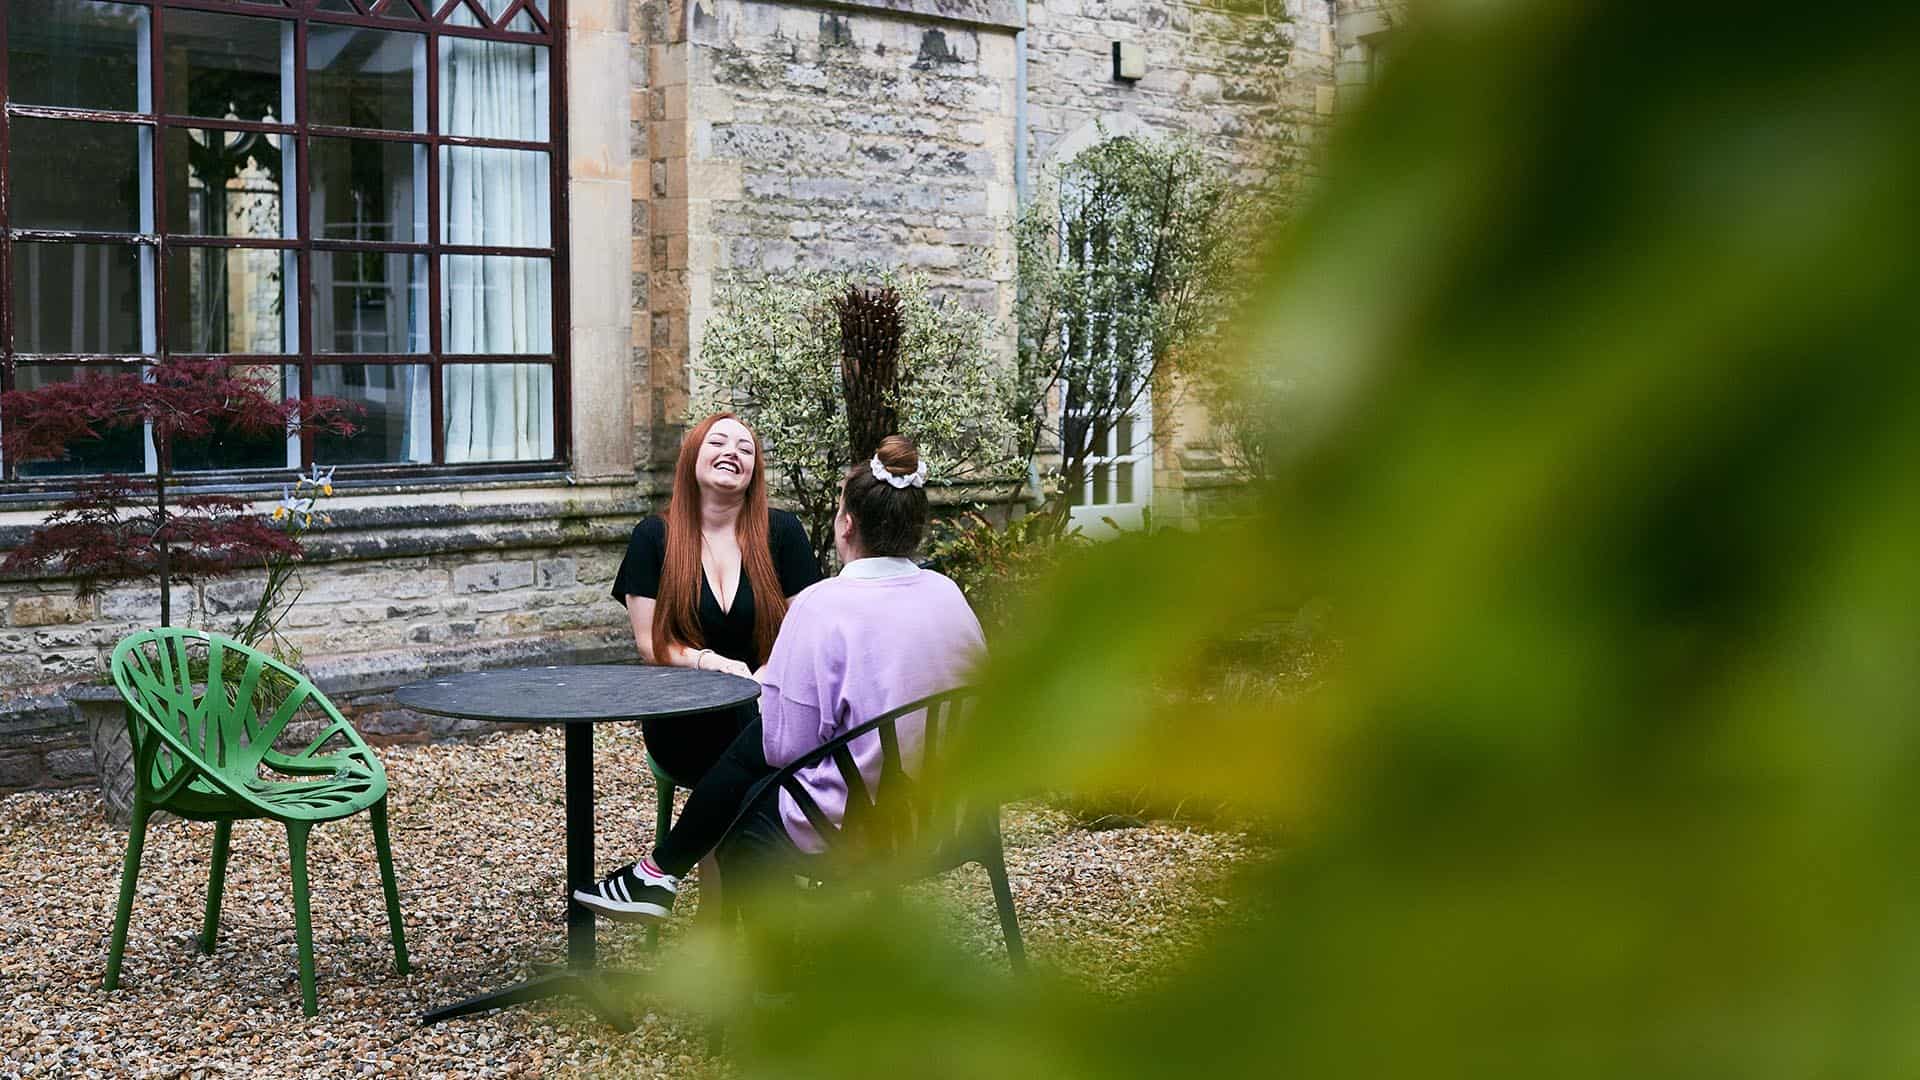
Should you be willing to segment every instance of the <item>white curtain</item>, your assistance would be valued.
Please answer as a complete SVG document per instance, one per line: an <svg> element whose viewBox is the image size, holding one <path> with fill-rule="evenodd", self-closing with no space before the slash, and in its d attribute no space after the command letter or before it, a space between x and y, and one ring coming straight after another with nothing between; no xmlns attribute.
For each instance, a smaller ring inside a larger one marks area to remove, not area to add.
<svg viewBox="0 0 1920 1080"><path fill-rule="evenodd" d="M386 329L390 351L417 351L425 348L426 329L419 324L425 316L425 304L420 301L425 285L425 268L422 264L418 277L411 273L416 255L395 253L386 256L386 281L400 285L398 294L391 294L386 309ZM407 365L401 368L394 381L403 401L401 455L408 462L431 462L431 400L425 365ZM388 220L393 223L393 240L414 240L425 235L424 223L417 220L426 210L412 179L424 176L424 162L416 160L412 169L390 178Z"/></svg>
<svg viewBox="0 0 1920 1080"><path fill-rule="evenodd" d="M442 268L444 349L449 354L552 354L553 318L549 259L533 257L445 255ZM540 459L554 456L552 370L547 364L448 364L444 369L447 462ZM449 146L443 154L442 219L447 244L545 248L549 242L546 160L543 154ZM453 134L533 142L548 138L545 51L516 44L442 38L442 131Z"/></svg>

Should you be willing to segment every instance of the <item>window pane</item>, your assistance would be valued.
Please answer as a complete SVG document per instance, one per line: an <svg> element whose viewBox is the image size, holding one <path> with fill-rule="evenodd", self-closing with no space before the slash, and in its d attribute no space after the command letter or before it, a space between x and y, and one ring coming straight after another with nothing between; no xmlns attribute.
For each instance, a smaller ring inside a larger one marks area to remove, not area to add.
<svg viewBox="0 0 1920 1080"><path fill-rule="evenodd" d="M273 238L292 235L283 197L286 179L292 175L292 155L283 151L283 136L274 134L170 128L165 135L167 220L169 231L185 235Z"/></svg>
<svg viewBox="0 0 1920 1080"><path fill-rule="evenodd" d="M1135 445L1134 424L1132 415L1123 415L1116 421L1114 437L1115 454L1123 455L1136 453L1140 449Z"/></svg>
<svg viewBox="0 0 1920 1080"><path fill-rule="evenodd" d="M16 243L13 249L14 348L21 353L80 353L149 354L155 351L150 316L152 251L132 245Z"/></svg>
<svg viewBox="0 0 1920 1080"><path fill-rule="evenodd" d="M452 364L443 368L446 461L462 462L552 459L554 455L552 368L543 364Z"/></svg>
<svg viewBox="0 0 1920 1080"><path fill-rule="evenodd" d="M411 243L426 243L426 149L420 144L315 137L310 142L310 160L312 232L316 238Z"/></svg>
<svg viewBox="0 0 1920 1080"><path fill-rule="evenodd" d="M16 103L123 111L148 112L148 82L142 78L149 22L145 9L125 4L91 2L87 0L8 0L9 17L7 51L9 95Z"/></svg>
<svg viewBox="0 0 1920 1080"><path fill-rule="evenodd" d="M425 256L376 252L317 252L312 253L314 346L317 352L348 353L424 353L428 346L424 320L427 267Z"/></svg>
<svg viewBox="0 0 1920 1080"><path fill-rule="evenodd" d="M1109 482L1111 467L1108 463L1100 463L1091 466L1092 487L1091 504L1098 506L1110 505Z"/></svg>
<svg viewBox="0 0 1920 1080"><path fill-rule="evenodd" d="M441 147L441 217L445 244L517 247L549 247L551 226L549 155L543 152L467 147Z"/></svg>
<svg viewBox="0 0 1920 1080"><path fill-rule="evenodd" d="M173 351L187 353L286 353L296 338L287 306L288 284L295 274L295 259L291 252L213 248L173 248L167 261L168 345Z"/></svg>
<svg viewBox="0 0 1920 1080"><path fill-rule="evenodd" d="M1134 462L1118 462L1114 464L1116 487L1115 502L1119 504L1129 504L1135 501L1134 494L1135 472L1141 466Z"/></svg>
<svg viewBox="0 0 1920 1080"><path fill-rule="evenodd" d="M237 469L280 469L298 466L298 444L281 431L240 433L216 422L214 433L204 440L177 440L173 448L172 466L179 471L203 471ZM261 384L271 400L284 400L290 388L297 390L297 369L274 364L237 366L227 370Z"/></svg>
<svg viewBox="0 0 1920 1080"><path fill-rule="evenodd" d="M353 419L358 431L348 438L324 433L315 436L315 462L322 466L344 464L425 463L431 461L430 370L426 365L402 364L319 364L314 369L314 394L358 402L366 410Z"/></svg>
<svg viewBox="0 0 1920 1080"><path fill-rule="evenodd" d="M549 259L536 257L443 255L443 349L450 354L519 354L552 352L552 312Z"/></svg>
<svg viewBox="0 0 1920 1080"><path fill-rule="evenodd" d="M149 231L151 177L144 165L152 131L142 125L94 123L19 117L12 120L9 166L12 218L14 227L131 233Z"/></svg>
<svg viewBox="0 0 1920 1080"><path fill-rule="evenodd" d="M443 134L523 141L546 141L548 137L548 60L546 47L448 37L440 38L440 121Z"/></svg>
<svg viewBox="0 0 1920 1080"><path fill-rule="evenodd" d="M145 431L138 425L106 432L104 438L71 444L64 459L50 461L20 462L19 473L23 476L44 476L111 472L137 475L146 469ZM139 377L137 368L113 366L36 365L20 364L15 371L15 389L29 390L72 381ZM0 416L0 425L4 425L8 418Z"/></svg>
<svg viewBox="0 0 1920 1080"><path fill-rule="evenodd" d="M291 92L292 23L285 20L228 15L186 10L167 11L164 38L166 108L170 113L217 118L292 123Z"/></svg>
<svg viewBox="0 0 1920 1080"><path fill-rule="evenodd" d="M420 132L426 131L426 56L424 35L372 29L316 24L309 31L307 50L309 123Z"/></svg>

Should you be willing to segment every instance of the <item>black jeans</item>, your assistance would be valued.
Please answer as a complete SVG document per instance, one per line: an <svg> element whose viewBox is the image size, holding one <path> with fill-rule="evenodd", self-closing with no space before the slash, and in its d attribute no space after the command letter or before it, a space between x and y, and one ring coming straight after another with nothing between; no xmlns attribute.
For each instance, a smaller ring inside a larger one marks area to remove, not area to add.
<svg viewBox="0 0 1920 1080"><path fill-rule="evenodd" d="M764 759L761 723L756 714L695 785L682 812L666 836L658 839L651 858L666 873L682 878L705 856L729 840L720 853L724 873L733 876L729 864L747 870L754 864L775 862L800 854L787 835L779 813L778 788L761 783L775 773ZM728 830L745 810L746 815L729 839Z"/></svg>
<svg viewBox="0 0 1920 1080"><path fill-rule="evenodd" d="M660 767L679 787L694 788L750 724L758 731L758 712L755 704L749 703L739 708L719 714L690 719L641 720L643 736L648 752Z"/></svg>

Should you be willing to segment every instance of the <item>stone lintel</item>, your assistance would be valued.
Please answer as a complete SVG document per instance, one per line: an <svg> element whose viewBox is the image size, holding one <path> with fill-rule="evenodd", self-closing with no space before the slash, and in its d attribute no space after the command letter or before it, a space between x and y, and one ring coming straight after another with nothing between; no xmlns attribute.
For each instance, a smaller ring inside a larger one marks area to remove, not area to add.
<svg viewBox="0 0 1920 1080"><path fill-rule="evenodd" d="M1026 28L1020 6L1015 0L805 0L804 5L822 9L871 13L974 28L1015 32Z"/></svg>

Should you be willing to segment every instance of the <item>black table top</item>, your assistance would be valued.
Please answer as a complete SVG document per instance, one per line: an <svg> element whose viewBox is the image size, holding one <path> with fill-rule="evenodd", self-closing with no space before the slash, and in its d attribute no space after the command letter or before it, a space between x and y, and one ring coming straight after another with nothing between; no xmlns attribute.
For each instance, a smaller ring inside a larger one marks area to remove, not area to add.
<svg viewBox="0 0 1920 1080"><path fill-rule="evenodd" d="M655 719L711 712L756 700L761 687L753 680L719 672L644 665L597 665L589 666L545 666L454 674L409 684L394 692L399 704L419 712L470 719L506 722L583 722Z"/></svg>

